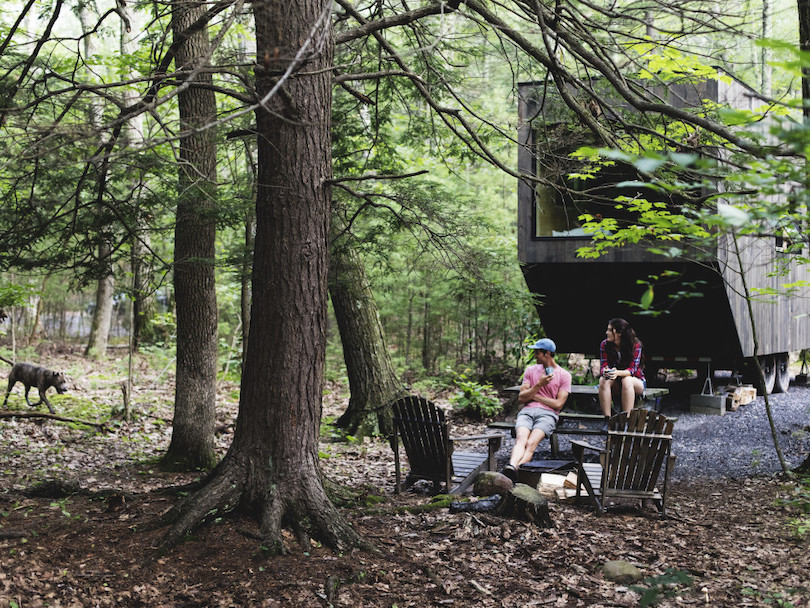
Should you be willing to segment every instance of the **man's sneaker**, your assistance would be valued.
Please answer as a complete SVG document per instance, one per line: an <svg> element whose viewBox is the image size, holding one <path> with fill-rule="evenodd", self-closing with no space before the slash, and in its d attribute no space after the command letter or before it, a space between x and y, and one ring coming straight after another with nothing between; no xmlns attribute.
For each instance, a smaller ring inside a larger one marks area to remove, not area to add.
<svg viewBox="0 0 810 608"><path fill-rule="evenodd" d="M508 478L515 484L517 480L517 470L512 464L508 464L504 466L501 472L504 475Z"/></svg>

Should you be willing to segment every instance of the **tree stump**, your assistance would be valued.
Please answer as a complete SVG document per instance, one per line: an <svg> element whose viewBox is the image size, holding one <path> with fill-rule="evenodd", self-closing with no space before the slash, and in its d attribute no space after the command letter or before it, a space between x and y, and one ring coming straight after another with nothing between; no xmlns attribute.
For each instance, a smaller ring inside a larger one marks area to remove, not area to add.
<svg viewBox="0 0 810 608"><path fill-rule="evenodd" d="M495 511L498 515L511 517L535 524L541 527L551 527L552 523L550 518L547 499L540 494L536 489L522 483L518 483L505 495L503 500Z"/></svg>

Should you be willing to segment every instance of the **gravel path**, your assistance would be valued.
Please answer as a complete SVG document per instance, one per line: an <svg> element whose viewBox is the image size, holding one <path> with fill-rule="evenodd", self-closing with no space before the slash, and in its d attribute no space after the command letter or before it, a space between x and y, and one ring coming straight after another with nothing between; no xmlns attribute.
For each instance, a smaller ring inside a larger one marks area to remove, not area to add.
<svg viewBox="0 0 810 608"><path fill-rule="evenodd" d="M673 452L677 457L672 479L721 478L739 479L759 474L780 473L781 467L774 446L763 398L759 397L753 402L723 416L689 413L688 396L671 396L665 402L661 413L678 418L673 433ZM789 466L794 468L803 462L810 452L810 386L792 386L787 393L770 395L769 399L783 455ZM498 461L502 464L508 460L513 440L508 437L498 455ZM569 435L560 436L560 451L570 450ZM537 451L550 458L548 441L544 441ZM584 437L591 443L597 445L598 438Z"/></svg>

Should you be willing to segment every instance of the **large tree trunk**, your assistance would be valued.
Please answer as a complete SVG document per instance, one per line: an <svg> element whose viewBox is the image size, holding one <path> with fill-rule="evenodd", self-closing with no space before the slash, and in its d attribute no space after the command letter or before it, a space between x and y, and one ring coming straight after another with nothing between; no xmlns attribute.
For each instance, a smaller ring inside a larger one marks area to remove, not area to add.
<svg viewBox="0 0 810 608"><path fill-rule="evenodd" d="M331 163L330 137L331 75L333 48L329 3L323 0L259 0L253 4L258 48L257 91L262 101L257 111L259 179L258 183L251 328L236 429L230 450L202 489L169 514L175 522L163 542L174 544L213 511L239 506L256 514L265 545L276 551L284 550L282 525L289 525L305 545L311 536L338 550L360 544L358 534L345 522L324 491L318 457L318 437L321 407L327 302L327 240L329 223ZM280 74L291 74L276 94L269 95Z"/></svg>
<svg viewBox="0 0 810 608"><path fill-rule="evenodd" d="M217 351L217 313L214 266L215 252L215 182L216 152L213 129L198 130L216 119L216 99L212 89L191 86L179 93L180 122L183 133L180 146L179 181L180 194L176 213L174 283L177 311L177 362L174 417L171 443L163 461L164 467L176 469L211 468L217 459L214 443ZM185 38L174 59L177 70L192 70L199 67L211 47L206 27L188 35L187 30L205 11L205 6L189 2L175 5L172 12L172 28L175 39ZM201 72L193 77L192 81L211 86L211 75Z"/></svg>
<svg viewBox="0 0 810 608"><path fill-rule="evenodd" d="M387 347L375 300L368 281L363 264L347 236L333 242L330 251L329 290L341 338L351 394L347 410L336 423L354 437L378 434L389 435L394 431L391 410L387 407L391 402L407 393L397 376ZM332 217L332 227L333 237L342 234L346 226L336 212Z"/></svg>

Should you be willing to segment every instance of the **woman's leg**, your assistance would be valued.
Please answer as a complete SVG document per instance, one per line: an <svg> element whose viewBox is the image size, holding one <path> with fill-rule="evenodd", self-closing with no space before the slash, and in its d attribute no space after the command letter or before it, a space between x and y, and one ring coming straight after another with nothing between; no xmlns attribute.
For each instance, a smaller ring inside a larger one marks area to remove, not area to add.
<svg viewBox="0 0 810 608"><path fill-rule="evenodd" d="M604 416L606 417L610 417L612 412L612 394L614 381L607 379L604 377L600 377L598 388L598 396L600 407Z"/></svg>
<svg viewBox="0 0 810 608"><path fill-rule="evenodd" d="M641 395L644 390L644 383L638 378L631 376L622 378L621 391L622 410L625 412L629 412L634 406L637 395Z"/></svg>

